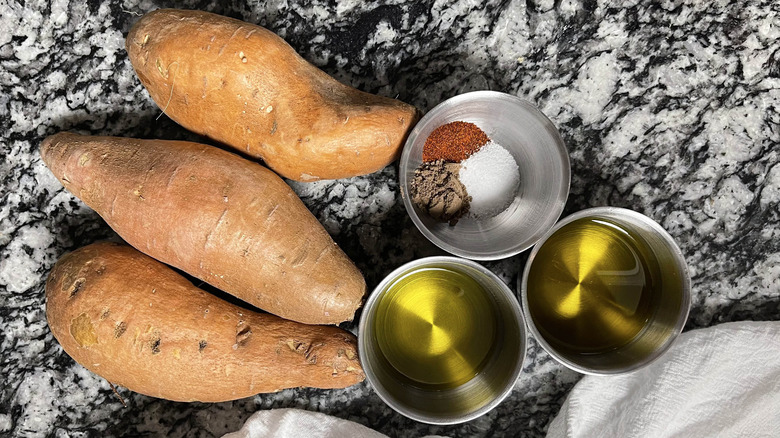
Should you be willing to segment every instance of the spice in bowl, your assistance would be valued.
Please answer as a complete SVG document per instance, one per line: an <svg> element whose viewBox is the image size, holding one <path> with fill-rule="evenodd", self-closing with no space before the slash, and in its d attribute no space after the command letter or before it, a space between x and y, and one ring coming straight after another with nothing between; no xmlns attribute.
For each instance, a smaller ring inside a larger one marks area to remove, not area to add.
<svg viewBox="0 0 780 438"><path fill-rule="evenodd" d="M512 155L506 149L494 142L489 142L460 164L459 179L472 199L470 206L470 213L474 216L480 218L492 217L504 211L514 199L520 181L519 168Z"/></svg>
<svg viewBox="0 0 780 438"><path fill-rule="evenodd" d="M411 188L411 193L413 202L435 219L455 225L459 219L468 212L470 199L463 184L458 180L459 164L440 160L424 163L414 171L414 178Z"/></svg>
<svg viewBox="0 0 780 438"><path fill-rule="evenodd" d="M498 215L506 209L514 199L520 182L519 168L512 154L500 145L491 141L487 134L475 124L461 121L455 121L438 127L428 137L423 148L423 164L415 170L410 190L414 204L433 218L454 226L460 218L467 215L475 219L485 219Z"/></svg>
<svg viewBox="0 0 780 438"><path fill-rule="evenodd" d="M487 135L478 127L472 123L459 121L455 121L438 127L427 138L423 148L423 162L427 162L434 161L439 159L452 162L461 162L490 141Z"/></svg>

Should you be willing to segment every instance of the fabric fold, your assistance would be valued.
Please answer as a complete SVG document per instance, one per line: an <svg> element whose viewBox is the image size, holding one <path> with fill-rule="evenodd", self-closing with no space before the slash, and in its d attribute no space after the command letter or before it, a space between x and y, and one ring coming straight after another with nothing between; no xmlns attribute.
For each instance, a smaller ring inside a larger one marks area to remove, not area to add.
<svg viewBox="0 0 780 438"><path fill-rule="evenodd" d="M628 374L617 376L585 376L573 389L548 430L547 438L602 437L775 437L780 431L780 322L735 322L683 333L667 353L649 366Z"/></svg>

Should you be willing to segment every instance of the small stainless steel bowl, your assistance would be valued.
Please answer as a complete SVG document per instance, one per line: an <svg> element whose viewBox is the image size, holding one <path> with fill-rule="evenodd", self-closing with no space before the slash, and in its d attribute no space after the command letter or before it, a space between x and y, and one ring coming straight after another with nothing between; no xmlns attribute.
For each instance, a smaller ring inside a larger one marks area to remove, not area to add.
<svg viewBox="0 0 780 438"><path fill-rule="evenodd" d="M428 257L407 263L389 274L374 290L365 304L359 326L358 345L360 359L368 381L383 401L400 413L414 420L431 424L445 425L469 421L493 409L511 392L522 368L526 350L526 333L520 306L512 291L491 271L472 261L453 257ZM378 302L395 281L417 270L439 267L455 270L470 277L480 284L490 299L498 316L496 347L491 350L481 371L469 381L452 389L427 389L413 384L390 365L377 342L374 324Z"/></svg>
<svg viewBox="0 0 780 438"><path fill-rule="evenodd" d="M463 257L476 260L492 260L510 257L529 248L553 225L562 212L569 192L570 178L570 163L565 145L553 123L532 104L512 95L490 91L477 91L456 96L441 103L426 114L410 133L401 155L399 168L401 192L406 209L413 222L426 238L445 251ZM479 220L464 216L454 227L437 221L416 207L411 200L410 191L415 169L421 165L423 148L426 140L433 130L440 126L455 121L464 121L476 124L494 141L508 150L518 164L520 175L520 185L514 200L506 210L494 217Z"/></svg>
<svg viewBox="0 0 780 438"><path fill-rule="evenodd" d="M530 331L542 347L555 359L564 365L581 373L595 375L611 375L629 372L648 365L669 349L673 342L681 332L687 319L691 304L690 278L688 269L683 255L671 236L656 222L642 214L628 209L613 207L596 207L583 210L568 216L560 221L541 238L534 247L527 261L522 278L518 280L521 294L523 312ZM667 267L662 276L661 292L655 303L652 315L643 328L628 344L607 352L592 354L564 353L555 348L542 334L535 322L529 307L529 297L534 291L528 289L528 277L534 263L543 263L536 258L540 249L553 234L566 225L581 218L600 218L610 220L639 235L651 249L659 264Z"/></svg>

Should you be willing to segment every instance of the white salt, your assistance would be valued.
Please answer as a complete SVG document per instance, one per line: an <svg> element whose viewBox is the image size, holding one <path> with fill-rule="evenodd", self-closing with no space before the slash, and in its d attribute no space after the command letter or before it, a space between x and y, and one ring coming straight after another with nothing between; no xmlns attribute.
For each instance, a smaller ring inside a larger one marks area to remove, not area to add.
<svg viewBox="0 0 780 438"><path fill-rule="evenodd" d="M459 178L471 198L469 214L477 218L487 218L497 215L506 209L513 201L519 185L520 179L518 166L514 158L505 148L494 142L489 142L460 164Z"/></svg>

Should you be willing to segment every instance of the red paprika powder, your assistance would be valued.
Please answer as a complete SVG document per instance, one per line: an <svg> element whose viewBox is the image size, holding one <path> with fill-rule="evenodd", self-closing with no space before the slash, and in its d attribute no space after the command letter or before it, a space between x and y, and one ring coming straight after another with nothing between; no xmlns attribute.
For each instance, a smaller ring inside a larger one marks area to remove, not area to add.
<svg viewBox="0 0 780 438"><path fill-rule="evenodd" d="M427 138L423 148L423 162L429 162L441 159L452 162L459 162L467 158L490 141L487 135L478 127L472 123L459 121L455 121L438 127Z"/></svg>

